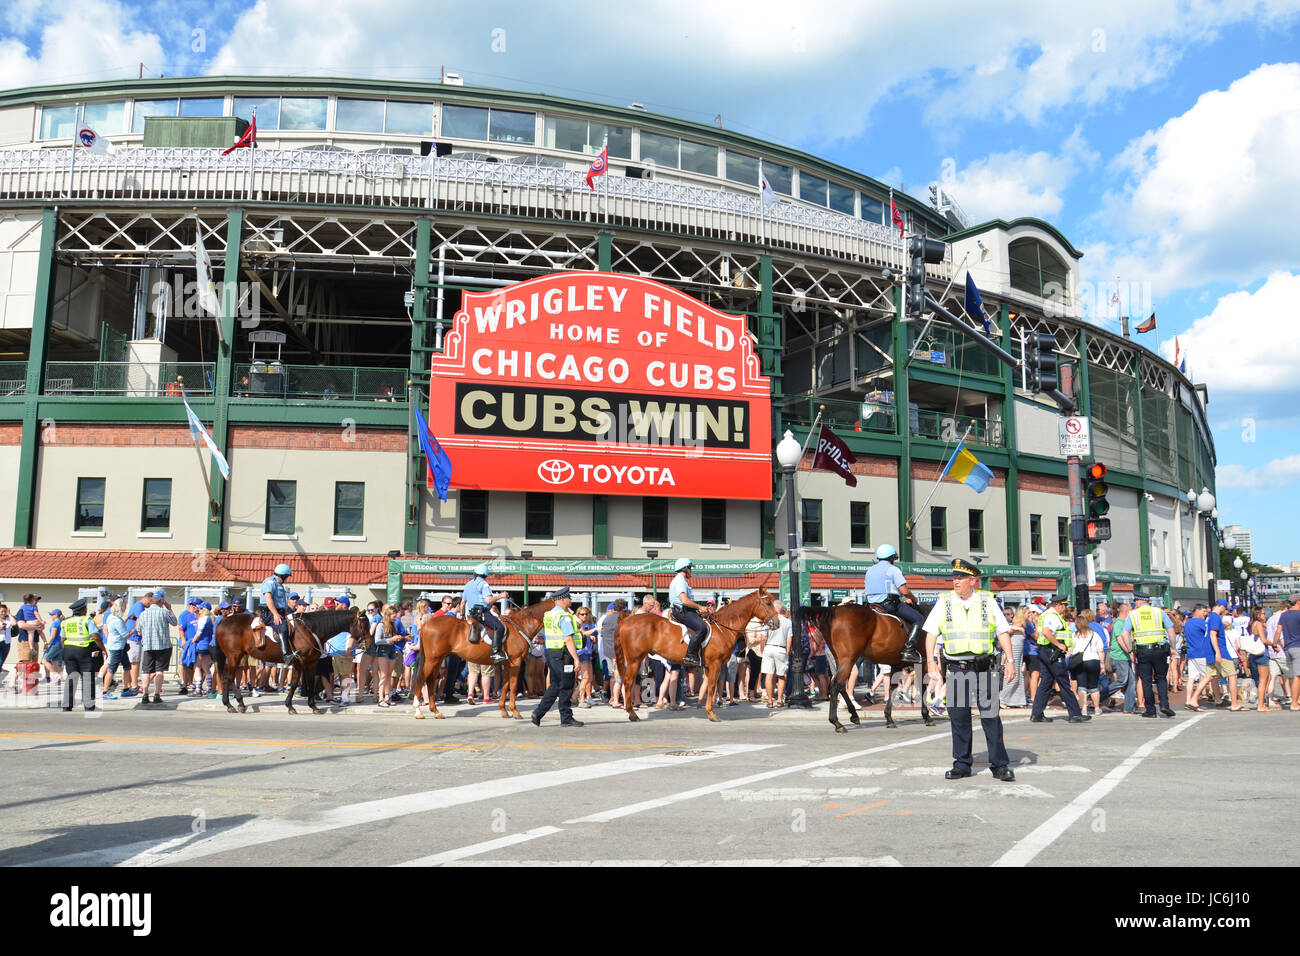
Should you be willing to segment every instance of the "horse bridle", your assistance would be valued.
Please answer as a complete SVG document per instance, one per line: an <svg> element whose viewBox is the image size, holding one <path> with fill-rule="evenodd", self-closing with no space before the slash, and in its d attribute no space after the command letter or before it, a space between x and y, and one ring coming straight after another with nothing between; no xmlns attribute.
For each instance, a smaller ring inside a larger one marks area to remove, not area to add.
<svg viewBox="0 0 1300 956"><path fill-rule="evenodd" d="M748 628L748 619L743 627L733 628L718 621L715 616L710 619L711 623L732 634L734 640ZM779 627L779 617L773 607L773 616L777 618ZM754 619L757 615L751 615L750 620ZM765 623L764 621L765 626L772 626Z"/></svg>

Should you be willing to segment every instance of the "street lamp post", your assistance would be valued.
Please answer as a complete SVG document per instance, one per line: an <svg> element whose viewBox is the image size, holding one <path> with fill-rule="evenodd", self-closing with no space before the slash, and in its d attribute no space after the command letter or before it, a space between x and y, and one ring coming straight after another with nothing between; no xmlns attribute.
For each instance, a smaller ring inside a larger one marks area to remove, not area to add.
<svg viewBox="0 0 1300 956"><path fill-rule="evenodd" d="M776 457L782 469L787 520L787 538L786 549L790 587L790 617L792 622L793 636L787 679L788 706L812 707L803 687L803 657L800 651L802 636L799 578L797 562L799 547L796 513L797 509L794 480L797 466L802 455L802 447L788 429L776 449Z"/></svg>

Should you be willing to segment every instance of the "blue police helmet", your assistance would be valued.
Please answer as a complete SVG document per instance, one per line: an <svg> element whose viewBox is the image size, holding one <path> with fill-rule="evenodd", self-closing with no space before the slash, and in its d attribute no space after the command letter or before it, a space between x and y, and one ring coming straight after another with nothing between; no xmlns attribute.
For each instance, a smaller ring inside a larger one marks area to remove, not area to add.
<svg viewBox="0 0 1300 956"><path fill-rule="evenodd" d="M474 568L473 572L475 576L487 577L489 574L489 569L487 564L480 564Z"/></svg>
<svg viewBox="0 0 1300 956"><path fill-rule="evenodd" d="M678 559L675 563L674 568L675 571L681 571L688 568L693 568L693 563L692 559L683 557Z"/></svg>
<svg viewBox="0 0 1300 956"><path fill-rule="evenodd" d="M292 570L288 564L280 564L275 567L274 574L283 577L287 577L292 574Z"/></svg>
<svg viewBox="0 0 1300 956"><path fill-rule="evenodd" d="M876 549L876 556L878 560L887 560L898 557L898 553L894 546L887 544L883 544Z"/></svg>

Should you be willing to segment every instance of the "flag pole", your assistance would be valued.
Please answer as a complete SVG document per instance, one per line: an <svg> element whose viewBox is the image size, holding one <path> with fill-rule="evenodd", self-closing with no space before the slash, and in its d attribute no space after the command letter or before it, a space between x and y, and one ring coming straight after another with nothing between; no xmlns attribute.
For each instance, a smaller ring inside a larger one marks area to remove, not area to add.
<svg viewBox="0 0 1300 956"><path fill-rule="evenodd" d="M760 212L761 244L765 247L767 242L766 235L766 214L765 216L766 202L763 186L764 181L763 168L763 161L761 157L759 159L759 188Z"/></svg>
<svg viewBox="0 0 1300 956"><path fill-rule="evenodd" d="M940 301L947 297L955 281L955 276L960 269L969 257L968 251L955 271L939 300ZM917 345L923 340L937 317L932 312L916 339ZM910 367L913 360L913 355L914 349L909 348L908 354L906 360L905 368Z"/></svg>
<svg viewBox="0 0 1300 956"><path fill-rule="evenodd" d="M808 447L821 422L824 406L820 406L817 414L810 428L807 436L801 450L800 462L806 453ZM780 510L785 499L784 482L782 496L779 500L773 512L773 517L780 513Z"/></svg>
<svg viewBox="0 0 1300 956"><path fill-rule="evenodd" d="M254 197L254 188L253 184L254 172L254 155L256 148L256 134L254 134L253 140L249 145L250 151L249 155L248 178L248 200L252 201ZM256 130L256 105L252 109L252 125Z"/></svg>
<svg viewBox="0 0 1300 956"><path fill-rule="evenodd" d="M929 504L946 474L946 466L944 467L926 499L907 523L906 531L909 538L919 516ZM968 425L953 454L953 458L961 448L974 423Z"/></svg>
<svg viewBox="0 0 1300 956"><path fill-rule="evenodd" d="M74 123L68 175L67 192L68 198L72 198L75 167L76 152L79 140L79 134L84 115L84 105L79 103L74 109Z"/></svg>
<svg viewBox="0 0 1300 956"><path fill-rule="evenodd" d="M205 469L199 436L191 428L191 436L193 440L200 469L205 485L210 507L210 518L215 519L218 513L218 506L212 493L209 474L207 469ZM181 391L183 403L187 405L185 389L182 384Z"/></svg>

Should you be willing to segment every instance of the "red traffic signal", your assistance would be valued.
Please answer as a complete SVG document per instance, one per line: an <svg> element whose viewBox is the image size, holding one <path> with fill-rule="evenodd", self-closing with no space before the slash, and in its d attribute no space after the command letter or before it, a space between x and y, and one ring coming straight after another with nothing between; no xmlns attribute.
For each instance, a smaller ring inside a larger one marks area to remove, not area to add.
<svg viewBox="0 0 1300 956"><path fill-rule="evenodd" d="M1107 472L1107 468L1103 463L1095 462L1088 466L1086 478L1096 481L1103 480Z"/></svg>

